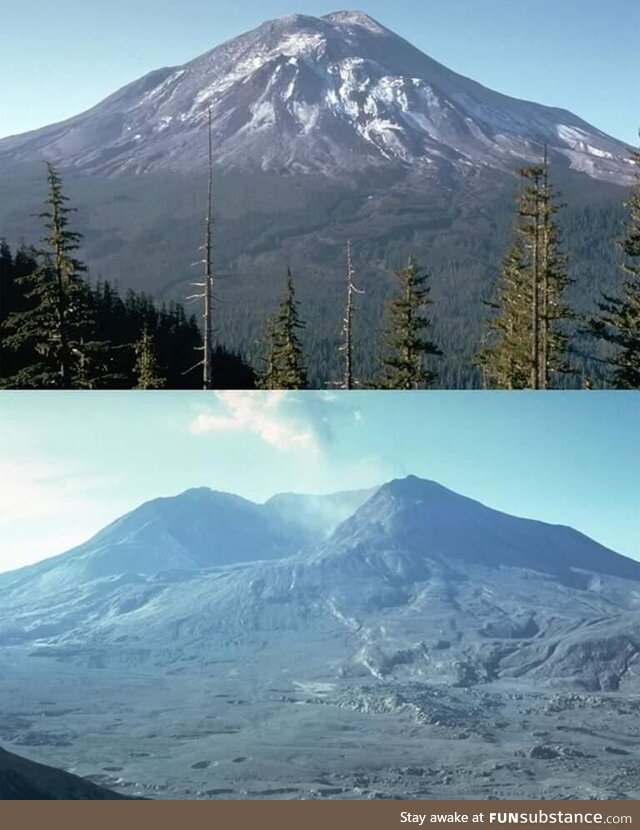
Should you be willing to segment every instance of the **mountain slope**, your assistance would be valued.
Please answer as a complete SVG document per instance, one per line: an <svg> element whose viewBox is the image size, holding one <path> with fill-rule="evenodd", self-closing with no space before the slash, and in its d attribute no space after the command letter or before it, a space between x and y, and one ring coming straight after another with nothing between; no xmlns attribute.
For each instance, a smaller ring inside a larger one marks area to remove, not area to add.
<svg viewBox="0 0 640 830"><path fill-rule="evenodd" d="M640 600L640 564L607 549L571 529L508 516L432 483L412 477L384 485L329 537L287 559L199 571L93 578L88 573L74 582L43 581L30 568L16 573L11 581L0 581L0 645L36 647L38 654L99 664L146 661L160 667L232 660L252 654L251 661L269 660L270 671L292 665L309 672L367 672L378 678L389 674L454 683L533 674L551 682L560 678L596 689L620 682L640 653L640 627L634 622Z"/></svg>
<svg viewBox="0 0 640 830"><path fill-rule="evenodd" d="M549 145L553 180L569 206L559 217L570 256L568 302L579 314L592 315L601 292L618 294L620 278L614 243L624 220L622 184L632 181L626 147L565 111L507 98L443 67L365 15L348 12L317 18L297 15L272 21L180 67L159 70L119 91L93 109L63 123L0 141L0 233L14 247L41 238L39 210L46 195L42 161L46 157L62 164L65 188L75 208L74 228L85 235L82 257L93 276L148 292L160 301L182 301L192 293L194 255L202 244L202 219L205 213L206 122L210 104L214 123L217 305L216 330L221 344L242 352L255 367L262 361L261 337L269 314L281 300L286 267L291 264L306 326L303 337L312 387L323 388L341 375L339 346L347 239L352 241L354 265L365 295L357 299L354 364L358 380L367 383L377 375L383 306L396 287L392 274L414 253L431 276L433 336L444 356L433 362L441 388L475 388L482 382L473 361L482 339L487 307L511 233L516 167L540 159L544 142ZM594 359L584 369L597 386L602 384L603 364ZM576 354L578 372L558 382L579 386L583 360Z"/></svg>
<svg viewBox="0 0 640 830"><path fill-rule="evenodd" d="M331 533L318 523L312 543L288 558L197 569L98 576L78 567L76 581L65 579L64 561L73 571L74 551L55 562L46 581L34 567L0 577L0 738L3 744L64 769L75 769L98 783L154 798L501 798L622 799L640 794L638 720L640 708L640 563L631 561L569 529L506 515L431 482L410 477L383 485ZM255 510L209 491L188 491L186 495L146 506L105 530L103 539L127 538L161 507L171 507L171 533L156 534L158 562L163 548L188 537L179 521L198 526L198 509L221 503L243 523ZM102 797L48 769L34 768L0 751L0 794L16 797ZM307 528L307 508L317 502L288 493L263 506L275 522L300 513ZM322 506L335 518L336 496Z"/></svg>
<svg viewBox="0 0 640 830"><path fill-rule="evenodd" d="M120 800L128 798L90 782L52 767L30 761L8 752L0 748L0 800Z"/></svg>
<svg viewBox="0 0 640 830"><path fill-rule="evenodd" d="M234 495L201 488L188 491L176 497L157 499L146 503L111 524L87 542L71 551L26 569L29 578L36 577L50 584L78 584L92 580L124 574L152 575L162 571L193 570L241 562L292 555L307 538L299 526L271 521L266 511L260 506ZM22 578L19 570L2 578L14 582Z"/></svg>
<svg viewBox="0 0 640 830"><path fill-rule="evenodd" d="M640 580L640 564L611 551L572 529L514 517L487 507L478 502L455 493L436 483L411 476L392 482L379 489L353 516L339 527L312 560L349 558L354 550L366 551L368 556L399 550L415 568L423 561L439 562L442 567L453 569L471 566L490 568L524 568L562 578L573 571L585 571L625 579Z"/></svg>
<svg viewBox="0 0 640 830"><path fill-rule="evenodd" d="M174 497L157 499L147 502L115 521L77 548L24 569L0 576L0 584L20 585L25 578L30 585L35 578L44 585L81 584L92 580L125 575L153 576L164 571L190 571L291 556L306 544L324 537L366 500L373 491L359 491L320 496L289 494L276 495L264 504L257 504L232 494L197 487Z"/></svg>
<svg viewBox="0 0 640 830"><path fill-rule="evenodd" d="M628 178L625 146L567 111L509 98L447 69L362 12L345 11L320 17L293 15L270 21L180 67L160 69L125 87L89 111L57 125L0 141L0 161L31 162L44 157L82 170L116 173L168 170L185 172L201 169L205 161L207 111L212 110L216 161L223 166L294 172L320 172L333 177L371 166L410 166L430 179L452 169L463 175L487 166L510 171L520 162L538 160L545 144L570 166L596 178L620 182Z"/></svg>

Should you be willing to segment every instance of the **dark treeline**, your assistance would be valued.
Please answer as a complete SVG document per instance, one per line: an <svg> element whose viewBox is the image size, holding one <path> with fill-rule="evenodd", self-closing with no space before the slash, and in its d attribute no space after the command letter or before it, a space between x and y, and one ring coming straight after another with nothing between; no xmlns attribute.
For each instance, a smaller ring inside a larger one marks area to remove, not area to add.
<svg viewBox="0 0 640 830"><path fill-rule="evenodd" d="M554 187L546 152L540 164L521 169L512 236L492 295L479 298L487 310L485 330L472 358L463 358L463 349L447 358L460 356L458 384L438 371L443 348L437 333L454 324L441 300L432 300L429 276L414 255L396 272L394 294L383 301L378 289L369 285L366 298L358 288L349 245L345 262L344 293L335 293L334 310L342 310L342 332L336 332L335 345L319 342L296 297L294 274L286 268L282 299L257 339L253 330L252 366L220 344L210 343L209 388L307 388L310 362L339 364L337 375L314 380L314 386L341 388L415 389L469 384L470 377L487 389L531 389L611 387L627 389L640 388L640 178L625 206L627 221L622 233L612 223L610 245L619 249L620 291L598 296L594 275L573 270L561 233L564 206ZM47 207L41 215L46 232L40 249L23 246L13 253L5 242L0 246L0 386L7 388L202 388L207 326L177 303L159 307L149 295L129 290L123 295L106 280L92 285L75 253L82 239L72 230L71 215L58 173L49 166ZM378 305L385 325L373 342L362 315L364 304ZM591 220L588 205L578 218L587 238ZM598 311L585 313L586 296L594 293ZM632 162L640 168L640 154L632 152ZM322 351L335 348L336 361ZM313 349L311 362L304 343Z"/></svg>
<svg viewBox="0 0 640 830"><path fill-rule="evenodd" d="M128 290L123 295L107 281L86 288L86 318L90 323L91 337L83 344L79 344L78 361L83 367L69 385L74 388L115 389L142 388L197 389L203 387L198 367L202 345L201 331L195 315L186 316L184 307L176 302L158 306L148 294ZM37 255L31 248L21 247L13 255L7 243L0 241L0 349L0 388L63 388L62 373L53 369L50 374L41 370L48 328L43 325L42 338L16 343L10 332L16 331L16 315L30 315L35 306L30 295L32 279L37 270ZM213 351L213 367L219 388L255 388L255 378L252 369L236 354L218 346ZM150 363L154 367L151 374L148 368Z"/></svg>
<svg viewBox="0 0 640 830"><path fill-rule="evenodd" d="M196 316L187 314L179 303L158 306L148 294L128 290L123 296L108 280L92 285L86 278L84 265L74 256L82 238L71 230L70 219L73 209L67 206L60 178L53 168L49 166L47 210L41 214L47 233L40 248L21 246L14 255L5 241L0 240L0 388L171 389L201 389L202 338ZM253 372L240 356L218 346L213 350L212 362L218 388L252 388L256 385Z"/></svg>

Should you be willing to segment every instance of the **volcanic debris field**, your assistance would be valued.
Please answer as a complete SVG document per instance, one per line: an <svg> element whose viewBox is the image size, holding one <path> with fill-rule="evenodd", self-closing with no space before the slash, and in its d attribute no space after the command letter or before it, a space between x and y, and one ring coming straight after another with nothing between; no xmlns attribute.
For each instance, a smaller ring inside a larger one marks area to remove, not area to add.
<svg viewBox="0 0 640 830"><path fill-rule="evenodd" d="M220 665L218 671L159 676L133 669L116 673L39 665L17 658L6 664L0 691L0 740L22 756L58 766L125 795L167 799L415 799L627 799L640 798L640 700L636 694L543 692L525 684L494 683L469 689L377 681L298 682L294 670L280 670L275 677L257 677L251 661Z"/></svg>
<svg viewBox="0 0 640 830"><path fill-rule="evenodd" d="M640 797L640 564L604 547L572 529L509 516L430 482L411 477L388 483L377 490L321 497L279 496L262 505L204 488L146 503L67 554L0 576L0 743L8 752L61 769L126 796L166 799L635 799Z"/></svg>

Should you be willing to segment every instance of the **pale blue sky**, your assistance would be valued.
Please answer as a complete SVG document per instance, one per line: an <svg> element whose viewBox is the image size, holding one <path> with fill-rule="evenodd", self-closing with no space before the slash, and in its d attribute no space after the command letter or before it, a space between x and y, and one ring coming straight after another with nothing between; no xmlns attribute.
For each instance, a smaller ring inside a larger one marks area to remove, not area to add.
<svg viewBox="0 0 640 830"><path fill-rule="evenodd" d="M482 0L400 0L394 4L382 0L362 0L356 5L450 68L509 95L570 109L596 126L629 143L636 143L640 114L638 95L640 8L639 0ZM2 72L0 76L0 136L21 132L77 114L125 84L159 67L180 64L271 18L295 12L318 16L341 8L338 4L319 0L215 0L56 0L4 0L0 13L2 33Z"/></svg>
<svg viewBox="0 0 640 830"><path fill-rule="evenodd" d="M640 559L640 395L625 393L490 393L466 392L244 393L36 393L4 391L0 399L0 572L52 555L81 542L110 521L148 499L178 493L193 486L209 486L261 501L282 490L321 493L372 486L410 474L432 479L505 512L574 527L619 552Z"/></svg>

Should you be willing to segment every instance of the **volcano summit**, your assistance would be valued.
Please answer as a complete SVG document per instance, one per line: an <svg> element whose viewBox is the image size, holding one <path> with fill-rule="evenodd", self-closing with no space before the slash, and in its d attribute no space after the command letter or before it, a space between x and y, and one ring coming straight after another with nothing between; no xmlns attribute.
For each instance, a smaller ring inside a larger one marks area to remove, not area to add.
<svg viewBox="0 0 640 830"><path fill-rule="evenodd" d="M451 168L464 175L483 167L512 170L517 163L538 160L545 145L568 165L595 178L618 182L629 176L625 146L569 112L509 98L447 69L361 11L343 11L321 17L292 15L264 23L256 29L219 46L183 66L160 69L123 88L92 109L65 122L0 142L0 161L31 161L42 157L81 170L110 173L170 171L186 172L201 168L205 162L207 114L212 112L216 163L226 167L255 168L279 172L320 172L332 178L370 167L407 166L429 178Z"/></svg>
<svg viewBox="0 0 640 830"><path fill-rule="evenodd" d="M306 327L303 338L311 387L322 388L341 372L337 340L341 333L346 241L352 240L353 264L366 295L359 299L354 361L359 380L366 383L378 374L378 349L384 305L393 291L392 273L414 253L433 280L433 339L444 355L437 362L438 383L444 388L475 387L481 382L474 361L499 267L513 223L514 171L540 162L547 147L553 184L563 192L562 235L570 252L571 303L579 313L590 314L602 291L614 296L620 288L614 241L622 220L623 188L635 179L628 147L570 112L505 96L448 69L363 12L345 11L319 17L292 15L268 22L180 66L158 69L69 120L0 141L3 198L0 202L0 234L14 247L43 233L35 216L44 198L43 160L57 164L74 208L74 228L84 235L82 257L92 276L150 293L157 301L182 301L193 294L191 264L202 242L210 112L214 163L215 275L219 297L214 316L219 343L242 354L254 367L262 360L266 319L281 300L283 276L291 265Z"/></svg>

